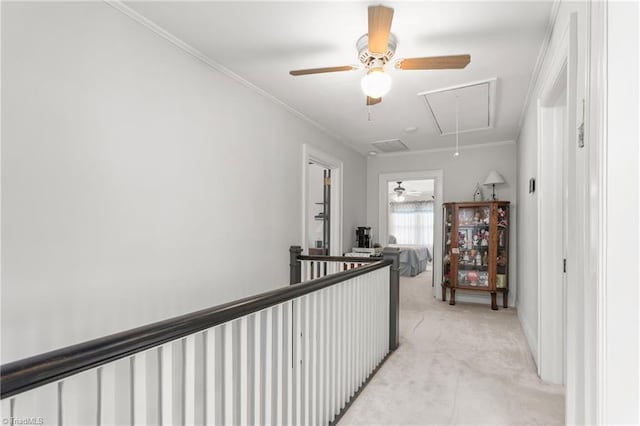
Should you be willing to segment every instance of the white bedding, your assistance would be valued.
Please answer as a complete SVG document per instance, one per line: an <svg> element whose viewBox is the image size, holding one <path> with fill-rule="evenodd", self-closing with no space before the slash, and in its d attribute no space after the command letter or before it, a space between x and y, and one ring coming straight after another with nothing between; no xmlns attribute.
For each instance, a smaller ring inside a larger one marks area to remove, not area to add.
<svg viewBox="0 0 640 426"><path fill-rule="evenodd" d="M427 263L432 260L431 250L431 246L420 245L398 244L390 244L387 246L401 249L400 250L400 274L403 276L414 276L426 270Z"/></svg>

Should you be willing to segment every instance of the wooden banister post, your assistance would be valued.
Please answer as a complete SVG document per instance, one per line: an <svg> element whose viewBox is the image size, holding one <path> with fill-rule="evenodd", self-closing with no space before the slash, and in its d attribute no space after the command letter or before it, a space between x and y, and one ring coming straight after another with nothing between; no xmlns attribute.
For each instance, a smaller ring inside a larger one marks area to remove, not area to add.
<svg viewBox="0 0 640 426"><path fill-rule="evenodd" d="M290 285L296 284L301 282L301 263L298 258L302 253L302 248L299 246L290 246Z"/></svg>
<svg viewBox="0 0 640 426"><path fill-rule="evenodd" d="M390 306L389 313L389 350L392 351L396 349L399 345L399 283L400 275L399 264L400 248L385 247L383 251L383 258L386 260L391 260L393 263L390 268L390 275L389 302Z"/></svg>

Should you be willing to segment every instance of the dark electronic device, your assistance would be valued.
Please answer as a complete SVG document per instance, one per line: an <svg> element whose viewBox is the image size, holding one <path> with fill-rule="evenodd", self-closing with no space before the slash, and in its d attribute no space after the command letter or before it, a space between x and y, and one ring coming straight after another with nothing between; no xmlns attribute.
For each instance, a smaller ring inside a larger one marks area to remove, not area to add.
<svg viewBox="0 0 640 426"><path fill-rule="evenodd" d="M371 227L357 227L356 232L356 243L358 248L371 248Z"/></svg>

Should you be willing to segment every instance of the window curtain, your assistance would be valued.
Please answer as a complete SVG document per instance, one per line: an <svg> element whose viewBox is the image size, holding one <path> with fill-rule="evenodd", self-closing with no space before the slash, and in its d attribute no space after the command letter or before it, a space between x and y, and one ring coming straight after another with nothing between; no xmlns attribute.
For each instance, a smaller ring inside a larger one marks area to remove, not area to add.
<svg viewBox="0 0 640 426"><path fill-rule="evenodd" d="M389 216L389 234L395 236L398 244L410 244L431 246L433 243L433 209L434 203L431 201L417 201L413 202L391 202Z"/></svg>

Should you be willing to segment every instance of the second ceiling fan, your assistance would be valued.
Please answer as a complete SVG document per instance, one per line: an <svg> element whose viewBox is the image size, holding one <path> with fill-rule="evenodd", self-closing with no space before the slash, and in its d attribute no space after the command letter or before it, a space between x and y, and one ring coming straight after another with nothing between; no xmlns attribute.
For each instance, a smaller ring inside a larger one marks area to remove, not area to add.
<svg viewBox="0 0 640 426"><path fill-rule="evenodd" d="M368 7L368 33L359 38L356 44L359 60L367 71L361 82L362 89L366 96L366 105L374 105L380 103L384 95L389 91L391 84L391 79L389 75L384 73L384 67L392 58L395 53L397 42L396 37L390 32L394 12L392 8L379 5ZM401 59L395 62L395 67L404 70L459 69L466 67L470 62L470 54L460 55ZM355 70L361 69L351 65L342 66L295 70L289 71L292 76Z"/></svg>

